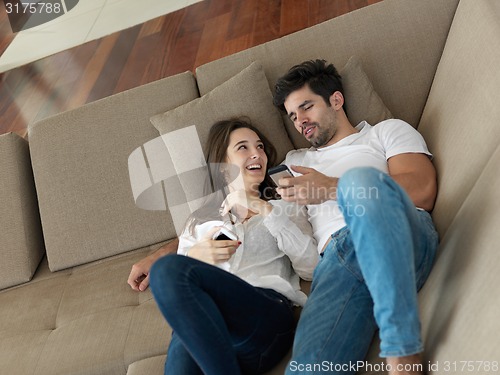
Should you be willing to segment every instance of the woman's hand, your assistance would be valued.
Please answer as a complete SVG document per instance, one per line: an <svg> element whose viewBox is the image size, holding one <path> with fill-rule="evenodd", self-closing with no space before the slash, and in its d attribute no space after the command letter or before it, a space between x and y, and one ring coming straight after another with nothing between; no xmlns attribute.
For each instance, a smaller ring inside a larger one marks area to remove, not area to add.
<svg viewBox="0 0 500 375"><path fill-rule="evenodd" d="M222 227L215 227L208 231L204 238L194 245L191 248L188 252L188 256L213 265L225 262L229 260L241 243L240 241L226 240L216 240L212 239L213 235Z"/></svg>
<svg viewBox="0 0 500 375"><path fill-rule="evenodd" d="M254 195L250 195L244 190L238 190L227 195L227 196L222 205L222 210L221 212L223 216L225 215L230 211L242 220L248 217L249 211L253 212L255 214L259 214L266 216L271 213L273 206L267 202Z"/></svg>

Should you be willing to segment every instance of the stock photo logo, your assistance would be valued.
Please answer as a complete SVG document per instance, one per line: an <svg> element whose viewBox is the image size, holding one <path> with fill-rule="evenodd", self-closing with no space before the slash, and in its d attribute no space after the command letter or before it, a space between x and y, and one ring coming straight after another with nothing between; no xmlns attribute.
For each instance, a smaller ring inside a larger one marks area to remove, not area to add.
<svg viewBox="0 0 500 375"><path fill-rule="evenodd" d="M41 25L51 21L65 14L75 7L79 2L79 0L46 0L42 1L30 0L3 0L12 30L14 33Z"/></svg>
<svg viewBox="0 0 500 375"><path fill-rule="evenodd" d="M169 210L178 237L181 234L190 215L209 201L218 191L214 190L213 178L218 175L217 171L226 170L225 184L232 183L243 184L242 177L239 172L239 168L231 164L219 163L206 163L199 136L195 126L193 125L164 134L147 142L133 151L129 156L128 165L131 187L135 203L139 208L152 211L163 210ZM186 150L190 150L187 158Z"/></svg>

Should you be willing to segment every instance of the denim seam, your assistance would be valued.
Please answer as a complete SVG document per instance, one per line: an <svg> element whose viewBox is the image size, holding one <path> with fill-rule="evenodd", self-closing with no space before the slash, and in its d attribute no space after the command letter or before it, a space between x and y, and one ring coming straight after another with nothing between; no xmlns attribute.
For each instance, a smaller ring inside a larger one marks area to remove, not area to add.
<svg viewBox="0 0 500 375"><path fill-rule="evenodd" d="M411 348L408 346L398 350L387 350L380 353L380 357L385 358L389 357L393 357L408 356L420 353L424 350L423 346L420 342L417 349L413 344Z"/></svg>
<svg viewBox="0 0 500 375"><path fill-rule="evenodd" d="M336 256L340 263L349 273L355 277L358 282L365 283L364 278L360 269L360 275L351 267L346 260L348 258L343 256L349 253L341 253L336 245L340 240L346 241L345 240L350 233L347 228L346 230L339 234L336 238L332 240L332 248L335 248L336 252ZM355 251L354 246L351 251Z"/></svg>
<svg viewBox="0 0 500 375"><path fill-rule="evenodd" d="M431 242L439 243L439 238L434 226L432 219L429 214L429 218L420 218L423 220L426 227L434 232L431 238L428 239L426 245L426 251L424 255L421 263L417 266L415 270L416 276L416 282L417 290L420 290L423 286L429 275L430 269L432 266L435 256L435 249L431 248ZM417 279L419 269L422 271ZM431 256L430 252L434 252L434 256ZM424 274L423 272L424 270L429 270Z"/></svg>
<svg viewBox="0 0 500 375"><path fill-rule="evenodd" d="M348 299L347 299L343 305L342 311L339 315L326 340L325 339L325 343L319 352L317 358L316 356L316 361L320 361L323 353L328 346L327 343L329 343L331 338L333 337L333 333L336 329L339 321L343 315L346 307L351 299L355 291L360 287L360 283L358 282L355 287L354 287L350 290Z"/></svg>
<svg viewBox="0 0 500 375"><path fill-rule="evenodd" d="M193 298L195 302L200 308L200 309L209 319L211 323L215 326L218 333L219 337L223 337L224 336L217 324L212 318L211 314L208 313L204 308L203 304L200 304L198 299L197 298ZM192 270L197 266L195 265L189 265L188 269L186 271L188 278L191 277L191 273L195 271ZM204 291L202 292L206 294L208 293L204 290L204 289L200 287L200 290Z"/></svg>

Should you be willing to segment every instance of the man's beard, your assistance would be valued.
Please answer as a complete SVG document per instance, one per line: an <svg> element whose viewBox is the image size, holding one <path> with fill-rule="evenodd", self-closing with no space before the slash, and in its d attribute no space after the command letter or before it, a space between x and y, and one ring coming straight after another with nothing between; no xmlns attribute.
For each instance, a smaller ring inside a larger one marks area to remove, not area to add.
<svg viewBox="0 0 500 375"><path fill-rule="evenodd" d="M325 146L334 136L336 132L336 126L333 124L329 124L331 125L325 128L320 127L317 123L316 127L317 129L317 133L316 137L309 139L309 141L313 147L318 148Z"/></svg>

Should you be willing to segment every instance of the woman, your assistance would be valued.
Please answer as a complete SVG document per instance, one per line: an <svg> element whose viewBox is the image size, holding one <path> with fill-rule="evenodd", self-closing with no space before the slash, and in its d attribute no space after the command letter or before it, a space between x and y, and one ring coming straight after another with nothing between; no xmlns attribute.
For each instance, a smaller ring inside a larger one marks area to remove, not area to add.
<svg viewBox="0 0 500 375"><path fill-rule="evenodd" d="M310 279L318 258L316 243L309 234L311 230L304 209L279 200L265 200L274 195L267 173L267 165L274 163L275 150L263 135L249 123L241 120L230 120L216 123L209 132L207 161L211 168L211 184L215 192L207 204L191 216L179 241L178 255L164 256L153 265L150 275L151 288L157 304L174 331L168 351L165 374L204 374L215 375L258 374L268 371L278 363L288 351L292 344L295 326L292 305L304 305L306 297L300 290L299 277ZM233 239L213 240L222 226Z"/></svg>

